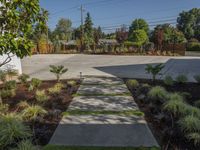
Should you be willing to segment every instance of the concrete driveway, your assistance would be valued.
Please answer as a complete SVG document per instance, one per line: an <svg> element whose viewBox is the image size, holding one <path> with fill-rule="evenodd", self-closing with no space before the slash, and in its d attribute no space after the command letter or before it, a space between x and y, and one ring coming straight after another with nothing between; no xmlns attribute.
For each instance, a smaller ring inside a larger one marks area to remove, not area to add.
<svg viewBox="0 0 200 150"><path fill-rule="evenodd" d="M200 73L200 58L196 57L176 57L154 56L122 56L100 55L96 55L72 54L68 55L60 54L50 54L46 55L34 55L30 57L27 57L22 60L22 67L23 73L29 74L32 77L36 77L42 79L55 79L54 75L49 72L49 65L63 65L70 70L62 77L65 78L75 78L80 77L80 71L84 75L112 76L127 78L150 78L150 76L146 73L145 68L146 64L150 64L165 63L165 68L161 71L165 75L171 75L175 77L179 74L184 74L188 76L190 81L194 81L193 76ZM159 77L162 78L162 76Z"/></svg>

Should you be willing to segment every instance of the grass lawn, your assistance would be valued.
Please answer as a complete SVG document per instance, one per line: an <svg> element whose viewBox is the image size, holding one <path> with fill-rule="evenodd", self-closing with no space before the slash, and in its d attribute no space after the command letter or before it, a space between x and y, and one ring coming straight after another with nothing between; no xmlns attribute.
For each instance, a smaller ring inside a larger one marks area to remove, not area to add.
<svg viewBox="0 0 200 150"><path fill-rule="evenodd" d="M101 111L88 111L76 110L73 110L65 112L61 113L65 116L72 115L103 115L101 114L106 115L118 115L131 116L135 115L136 116L144 116L144 113L138 110L132 110L116 111L111 111L107 110Z"/></svg>
<svg viewBox="0 0 200 150"><path fill-rule="evenodd" d="M160 149L156 147L146 148L141 148L143 147L139 148L123 147L124 148L120 147L76 147L62 146L58 146L48 145L44 147L43 150L160 150Z"/></svg>

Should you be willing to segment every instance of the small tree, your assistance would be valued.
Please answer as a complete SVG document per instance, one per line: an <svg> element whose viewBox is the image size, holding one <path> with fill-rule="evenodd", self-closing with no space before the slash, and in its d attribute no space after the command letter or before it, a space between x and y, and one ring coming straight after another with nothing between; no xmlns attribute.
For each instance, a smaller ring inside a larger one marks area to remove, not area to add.
<svg viewBox="0 0 200 150"><path fill-rule="evenodd" d="M61 65L62 66L58 66L50 65L50 72L54 73L57 79L57 82L61 81L60 80L61 75L62 75L68 71L68 69L67 68L63 68L65 67Z"/></svg>
<svg viewBox="0 0 200 150"><path fill-rule="evenodd" d="M15 55L21 58L23 58L23 57L31 54L31 49L33 46L32 42L30 38L33 32L34 26L34 25L38 23L42 26L44 25L47 20L47 16L45 16L43 12L46 10L40 8L39 1L40 0L12 0L14 1L1 0L0 15L1 13L0 22L0 55L6 55L5 59L0 62L0 67L10 62Z"/></svg>
<svg viewBox="0 0 200 150"><path fill-rule="evenodd" d="M145 66L147 67L145 69L147 72L148 73L152 75L152 79L154 83L156 79L156 77L165 66L162 64L155 65L155 66L149 64Z"/></svg>

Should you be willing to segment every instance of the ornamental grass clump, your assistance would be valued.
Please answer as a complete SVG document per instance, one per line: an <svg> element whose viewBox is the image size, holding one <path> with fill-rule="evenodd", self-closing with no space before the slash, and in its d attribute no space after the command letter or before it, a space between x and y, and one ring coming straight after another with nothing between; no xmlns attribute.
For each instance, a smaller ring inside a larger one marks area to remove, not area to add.
<svg viewBox="0 0 200 150"><path fill-rule="evenodd" d="M199 108L200 108L200 100L196 101L195 100L194 105Z"/></svg>
<svg viewBox="0 0 200 150"><path fill-rule="evenodd" d="M133 79L132 79L130 80L129 80L126 82L128 86L130 89L134 89L138 87L139 86L139 82L137 80Z"/></svg>
<svg viewBox="0 0 200 150"><path fill-rule="evenodd" d="M156 86L152 88L151 89L148 93L148 97L154 102L156 103L157 102L161 102L161 103L166 101L168 98L168 92L165 90L166 89L160 86Z"/></svg>
<svg viewBox="0 0 200 150"><path fill-rule="evenodd" d="M37 105L32 105L34 106L30 106L22 111L22 115L21 113L23 119L26 120L36 120L38 116L39 117L42 117L47 114L47 111L43 108L42 107Z"/></svg>
<svg viewBox="0 0 200 150"><path fill-rule="evenodd" d="M18 110L22 110L29 107L30 105L26 102L28 101L22 101L18 103L17 106Z"/></svg>
<svg viewBox="0 0 200 150"><path fill-rule="evenodd" d="M42 81L36 78L32 78L30 83L29 88L29 89L27 90L32 91L39 88L42 82Z"/></svg>
<svg viewBox="0 0 200 150"><path fill-rule="evenodd" d="M38 102L42 104L43 104L48 101L49 97L46 95L45 90L40 90L42 91L37 90L35 94L35 97L37 101Z"/></svg>
<svg viewBox="0 0 200 150"><path fill-rule="evenodd" d="M0 103L0 116L1 116L7 113L9 108L9 105L7 104Z"/></svg>
<svg viewBox="0 0 200 150"><path fill-rule="evenodd" d="M56 84L52 87L48 89L49 94L54 95L58 95L61 91L64 86L63 84L59 83Z"/></svg>
<svg viewBox="0 0 200 150"><path fill-rule="evenodd" d="M179 84L185 84L188 80L187 76L182 74L183 75L178 75L176 78L176 82Z"/></svg>
<svg viewBox="0 0 200 150"><path fill-rule="evenodd" d="M169 100L165 102L163 107L164 109L165 110L171 113L175 116L182 115L186 115L187 113L187 105L184 101L184 99L181 95L177 93L172 93L174 94L170 94L169 99Z"/></svg>
<svg viewBox="0 0 200 150"><path fill-rule="evenodd" d="M169 86L173 86L174 85L174 81L172 77L168 75L169 76L165 76L164 80L163 80L165 84L165 85Z"/></svg>
<svg viewBox="0 0 200 150"><path fill-rule="evenodd" d="M32 136L31 131L28 126L24 125L19 116L16 116L16 114L6 114L8 115L1 116L0 119L0 147L3 148L4 148L9 145L14 144L18 141L22 139L24 139Z"/></svg>
<svg viewBox="0 0 200 150"><path fill-rule="evenodd" d="M22 140L21 142L17 144L17 148L15 149L11 149L14 150L38 150L38 148L32 144L33 143L29 140Z"/></svg>
<svg viewBox="0 0 200 150"><path fill-rule="evenodd" d="M18 79L20 82L26 85L28 82L28 78L29 80L30 76L26 74L23 74L19 76Z"/></svg>

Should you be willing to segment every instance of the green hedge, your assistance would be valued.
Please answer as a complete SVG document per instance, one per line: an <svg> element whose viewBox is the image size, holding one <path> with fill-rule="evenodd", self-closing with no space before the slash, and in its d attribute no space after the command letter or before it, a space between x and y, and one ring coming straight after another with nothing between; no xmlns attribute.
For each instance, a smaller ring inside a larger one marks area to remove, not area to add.
<svg viewBox="0 0 200 150"><path fill-rule="evenodd" d="M200 51L200 42L190 42L192 43L188 43L187 47L187 51Z"/></svg>

